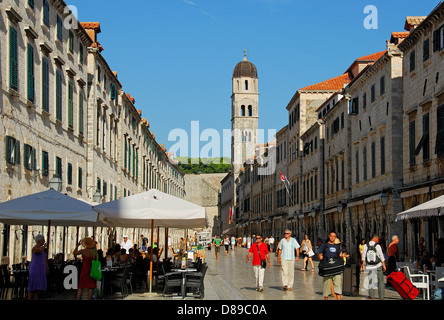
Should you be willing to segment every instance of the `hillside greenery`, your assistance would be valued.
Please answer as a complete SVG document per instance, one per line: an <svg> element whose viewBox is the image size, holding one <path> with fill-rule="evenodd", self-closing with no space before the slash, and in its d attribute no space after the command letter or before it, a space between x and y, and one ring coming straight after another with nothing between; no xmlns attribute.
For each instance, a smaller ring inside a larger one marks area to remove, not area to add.
<svg viewBox="0 0 444 320"><path fill-rule="evenodd" d="M226 157L216 158L197 158L179 157L175 159L179 161L178 165L185 174L193 174L216 173L229 173L231 166L231 162L230 158Z"/></svg>

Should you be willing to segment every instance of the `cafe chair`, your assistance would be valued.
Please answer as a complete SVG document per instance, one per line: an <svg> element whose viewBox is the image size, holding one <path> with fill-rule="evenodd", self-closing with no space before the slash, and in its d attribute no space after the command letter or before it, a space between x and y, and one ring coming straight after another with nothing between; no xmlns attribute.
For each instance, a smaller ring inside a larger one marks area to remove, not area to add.
<svg viewBox="0 0 444 320"><path fill-rule="evenodd" d="M119 290L115 292L120 292L122 296L122 298L124 298L128 296L128 292L127 281L129 277L129 273L130 269L128 266L125 266L122 272L112 276L112 277L109 282L104 283L111 288L110 293L112 297L113 293L113 288L118 288Z"/></svg>
<svg viewBox="0 0 444 320"><path fill-rule="evenodd" d="M406 276L411 282L413 285L419 289L423 289L423 295L424 299L430 300L429 276L425 274L414 274L410 272L410 268L408 266L404 266L404 272Z"/></svg>
<svg viewBox="0 0 444 320"><path fill-rule="evenodd" d="M177 290L173 290L173 293L181 292L182 284L183 280L182 278L182 274L179 272L169 272L164 275L164 279L163 292L162 294L164 298L171 288L175 289Z"/></svg>
<svg viewBox="0 0 444 320"><path fill-rule="evenodd" d="M204 280L206 272L208 268L207 264L205 263L201 266L201 271L188 273L186 274L185 287L185 292L186 294L188 288L189 288L198 293L198 297L201 299L205 298L204 297Z"/></svg>

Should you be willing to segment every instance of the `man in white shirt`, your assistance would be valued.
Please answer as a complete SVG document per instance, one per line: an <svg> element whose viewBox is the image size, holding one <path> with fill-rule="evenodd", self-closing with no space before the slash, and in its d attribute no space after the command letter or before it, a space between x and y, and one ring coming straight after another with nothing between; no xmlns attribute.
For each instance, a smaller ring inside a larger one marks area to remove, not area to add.
<svg viewBox="0 0 444 320"><path fill-rule="evenodd" d="M120 245L122 250L123 249L127 249L126 250L127 255L129 253L129 249L133 247L133 244L131 240L129 240L127 235L124 235L123 237L123 241Z"/></svg>
<svg viewBox="0 0 444 320"><path fill-rule="evenodd" d="M383 273L386 269L384 254L383 254L381 246L378 244L379 240L379 236L376 234L374 234L370 242L364 246L362 256L362 272L366 269L368 270L368 277L366 280L369 290L369 299L375 299L376 295L376 281L377 284L379 299L382 300L384 299L385 290L384 275Z"/></svg>
<svg viewBox="0 0 444 320"><path fill-rule="evenodd" d="M273 252L274 248L275 239L274 239L272 235L269 239L270 248L270 252Z"/></svg>
<svg viewBox="0 0 444 320"><path fill-rule="evenodd" d="M291 237L291 230L286 229L284 233L284 238L279 242L278 249L278 263L281 264L282 276L283 290L291 291L294 281L294 271L295 261L299 261L299 250L300 246L296 239ZM294 254L296 250L296 255Z"/></svg>

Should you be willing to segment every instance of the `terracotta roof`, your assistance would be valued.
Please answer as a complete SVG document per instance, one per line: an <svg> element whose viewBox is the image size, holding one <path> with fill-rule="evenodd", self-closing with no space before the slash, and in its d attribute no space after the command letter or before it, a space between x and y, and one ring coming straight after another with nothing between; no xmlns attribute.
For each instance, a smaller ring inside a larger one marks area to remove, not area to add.
<svg viewBox="0 0 444 320"><path fill-rule="evenodd" d="M411 32L405 31L401 32L392 32L391 35L392 38L403 38L407 37L410 33Z"/></svg>
<svg viewBox="0 0 444 320"><path fill-rule="evenodd" d="M100 23L98 22L81 22L82 27L85 29L96 29L96 31L100 33L101 32L100 27Z"/></svg>
<svg viewBox="0 0 444 320"><path fill-rule="evenodd" d="M364 56L361 57L356 59L356 61L376 61L381 57L388 51L386 50L372 54Z"/></svg>
<svg viewBox="0 0 444 320"><path fill-rule="evenodd" d="M348 73L345 73L341 75L324 81L319 83L315 84L299 89L299 90L303 90L307 91L312 90L327 90L338 91L342 89L343 89L344 84L349 83L350 81Z"/></svg>
<svg viewBox="0 0 444 320"><path fill-rule="evenodd" d="M404 29L408 31L410 31L410 27L415 27L419 25L426 17L427 16L407 16L406 19L405 25Z"/></svg>

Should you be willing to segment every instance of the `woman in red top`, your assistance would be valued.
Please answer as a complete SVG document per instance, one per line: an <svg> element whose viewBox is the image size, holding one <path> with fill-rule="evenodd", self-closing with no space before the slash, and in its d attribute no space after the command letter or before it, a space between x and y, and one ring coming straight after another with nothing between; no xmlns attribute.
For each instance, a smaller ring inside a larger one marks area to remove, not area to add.
<svg viewBox="0 0 444 320"><path fill-rule="evenodd" d="M75 255L82 255L82 262L83 260L81 275L80 273L79 288L77 294L77 300L81 299L83 289L87 289L87 299L89 300L92 298L93 292L97 285L97 281L91 278L90 275L91 267L93 258L96 258L97 252L95 249L96 245L94 240L90 238L85 238L78 243L73 253ZM86 248L78 251L78 247L82 244Z"/></svg>
<svg viewBox="0 0 444 320"><path fill-rule="evenodd" d="M270 267L270 261L268 247L265 243L262 242L262 238L259 234L256 237L256 243L249 248L249 252L246 261L248 263L251 256L253 253L253 259L252 263L255 274L256 280L256 291L262 292L264 290L263 285L264 276L265 272L265 266L263 269L261 265L261 260L266 260L268 264L268 267Z"/></svg>

